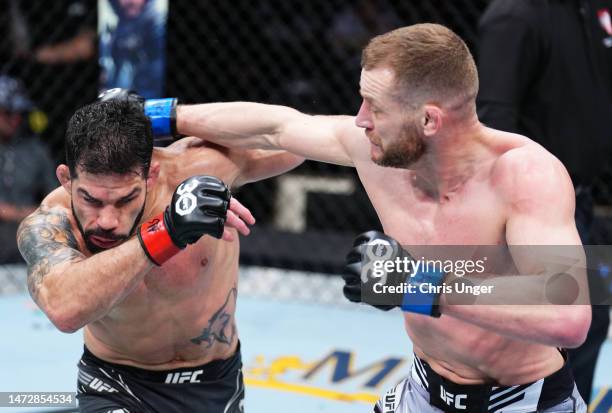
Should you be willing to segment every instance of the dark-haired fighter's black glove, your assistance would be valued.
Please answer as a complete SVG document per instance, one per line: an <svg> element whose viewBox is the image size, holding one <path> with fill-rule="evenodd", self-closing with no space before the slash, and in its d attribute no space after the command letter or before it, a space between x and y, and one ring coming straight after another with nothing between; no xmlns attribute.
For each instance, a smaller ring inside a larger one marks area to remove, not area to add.
<svg viewBox="0 0 612 413"><path fill-rule="evenodd" d="M170 205L161 213L141 226L138 235L142 247L149 258L157 265L161 265L188 245L197 242L205 233L218 239L222 237L231 195L230 191L224 183L217 178L209 176L194 176L181 183L174 192Z"/></svg>

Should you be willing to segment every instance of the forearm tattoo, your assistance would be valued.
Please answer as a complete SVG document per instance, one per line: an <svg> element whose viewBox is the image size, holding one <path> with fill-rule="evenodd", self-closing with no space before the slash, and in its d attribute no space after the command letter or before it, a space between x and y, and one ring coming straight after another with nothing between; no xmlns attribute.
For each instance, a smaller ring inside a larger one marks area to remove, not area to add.
<svg viewBox="0 0 612 413"><path fill-rule="evenodd" d="M213 315L208 322L208 326L204 328L201 335L190 340L192 343L198 345L206 342L206 348L210 348L215 342L219 342L228 346L232 344L236 331L236 326L234 320L234 314L236 306L237 290L235 287L230 290L224 303Z"/></svg>
<svg viewBox="0 0 612 413"><path fill-rule="evenodd" d="M59 208L50 208L42 206L23 221L17 232L17 240L19 249L28 266L28 288L32 296L36 298L43 279L54 265L69 261L79 260L85 257L78 249L78 244L72 231L69 219L66 212Z"/></svg>

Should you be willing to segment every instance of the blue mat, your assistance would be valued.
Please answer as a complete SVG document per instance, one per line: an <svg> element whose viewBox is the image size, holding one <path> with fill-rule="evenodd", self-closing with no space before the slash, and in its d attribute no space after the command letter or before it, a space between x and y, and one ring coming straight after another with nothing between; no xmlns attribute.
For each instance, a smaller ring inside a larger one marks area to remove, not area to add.
<svg viewBox="0 0 612 413"><path fill-rule="evenodd" d="M247 385L245 407L248 413L286 410L289 406L294 413L330 412L345 413L369 412L376 398L407 374L410 365L411 345L403 329L403 320L399 312L385 313L359 306L349 307L315 304L299 304L244 297L239 298L237 317L243 352L245 379ZM81 332L70 335L58 333L26 295L0 297L0 313L4 315L0 325L4 332L0 347L0 391L75 391L76 363L82 351ZM612 385L612 343L607 342L597 368L594 393L599 396L601 409L612 397L610 392L599 394L600 388ZM5 409L0 411L34 412L41 409Z"/></svg>

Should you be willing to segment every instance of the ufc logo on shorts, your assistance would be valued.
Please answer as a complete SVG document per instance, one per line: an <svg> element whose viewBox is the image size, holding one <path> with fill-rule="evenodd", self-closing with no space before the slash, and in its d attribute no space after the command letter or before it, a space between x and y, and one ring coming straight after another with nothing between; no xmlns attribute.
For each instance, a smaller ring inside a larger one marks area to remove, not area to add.
<svg viewBox="0 0 612 413"><path fill-rule="evenodd" d="M195 371L180 372L174 373L169 373L165 381L166 384L172 384L193 383L199 383L201 382L197 377L203 373L203 370L197 370Z"/></svg>
<svg viewBox="0 0 612 413"><path fill-rule="evenodd" d="M467 394L459 394L455 395L451 393L446 391L443 386L440 386L440 397L447 405L452 406L456 409L465 409L468 407L464 404L461 402L467 399Z"/></svg>
<svg viewBox="0 0 612 413"><path fill-rule="evenodd" d="M110 393L117 392L117 390L111 386L107 384L101 380L95 378L87 385L91 388L99 392L108 392Z"/></svg>
<svg viewBox="0 0 612 413"><path fill-rule="evenodd" d="M391 394L387 394L384 399L384 412L394 412L395 410L395 404L396 398L395 393Z"/></svg>

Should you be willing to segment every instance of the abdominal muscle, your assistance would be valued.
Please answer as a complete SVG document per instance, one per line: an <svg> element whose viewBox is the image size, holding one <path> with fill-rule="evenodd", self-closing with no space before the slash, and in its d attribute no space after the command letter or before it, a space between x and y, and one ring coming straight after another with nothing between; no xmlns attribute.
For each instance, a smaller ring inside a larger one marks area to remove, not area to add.
<svg viewBox="0 0 612 413"><path fill-rule="evenodd" d="M237 242L223 243L207 238L188 248L171 259L162 267L153 269L126 299L103 318L86 326L84 330L85 344L92 353L105 361L154 370L163 370L200 365L218 359L226 359L236 352L238 337L234 317L237 296L238 250ZM210 254L201 254L205 250Z"/></svg>
<svg viewBox="0 0 612 413"><path fill-rule="evenodd" d="M447 316L436 319L413 314L404 314L405 326L408 334L413 342L413 346L416 356L426 361L436 373L453 382L460 384L475 384L488 383L505 386L529 383L546 377L563 367L564 359L556 348L509 338Z"/></svg>

